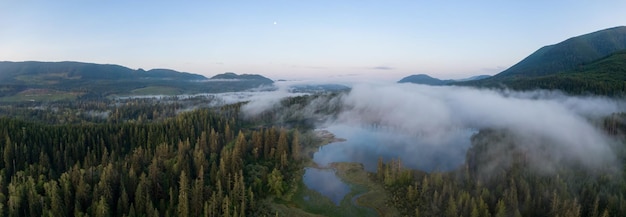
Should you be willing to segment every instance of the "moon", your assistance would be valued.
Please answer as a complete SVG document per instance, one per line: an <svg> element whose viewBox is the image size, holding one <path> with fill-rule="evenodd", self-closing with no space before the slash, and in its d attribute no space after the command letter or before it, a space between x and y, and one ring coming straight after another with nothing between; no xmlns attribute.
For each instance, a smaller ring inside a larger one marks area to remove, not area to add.
<svg viewBox="0 0 626 217"><path fill-rule="evenodd" d="M278 23L275 21L272 23L275 25Z"/></svg>

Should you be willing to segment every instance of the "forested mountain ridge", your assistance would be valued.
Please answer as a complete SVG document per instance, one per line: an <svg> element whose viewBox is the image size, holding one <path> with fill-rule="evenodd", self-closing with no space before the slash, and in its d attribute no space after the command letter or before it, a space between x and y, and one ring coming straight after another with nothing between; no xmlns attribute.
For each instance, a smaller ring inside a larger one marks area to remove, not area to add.
<svg viewBox="0 0 626 217"><path fill-rule="evenodd" d="M169 79L192 80L203 80L208 79L201 75L194 74L165 69L154 69L146 71L142 69L134 70L120 65L104 64L99 64L76 62L47 62L27 61L25 62L0 62L0 82L4 83L13 82L16 84L28 84L38 79L45 79L49 82L65 79L69 80L80 79L130 80L133 79Z"/></svg>
<svg viewBox="0 0 626 217"><path fill-rule="evenodd" d="M626 91L626 50L624 50L610 55L604 58L580 66L574 70L550 75L534 77L521 77L502 82L509 88L517 90L544 89L560 90L572 94L591 94L613 96L622 96ZM491 86L495 86L499 84L495 83L490 83L486 82L482 85Z"/></svg>
<svg viewBox="0 0 626 217"><path fill-rule="evenodd" d="M272 85L273 81L259 75L244 75L244 79L240 79L233 82L227 82L209 79L201 75L165 69L154 69L146 71L142 69L135 70L119 65L72 62L30 62L0 62L0 97L10 97L3 101L20 100L40 100L39 95L53 95L49 99L59 98L68 99L79 97L103 97L111 95L170 95L188 93L220 92L239 91L258 87L262 85Z"/></svg>
<svg viewBox="0 0 626 217"><path fill-rule="evenodd" d="M602 30L579 36L570 38L560 43L543 47L508 69L494 76L494 79L498 79L517 75L522 76L539 76L552 74L566 71L570 71L582 64L591 62L609 55L620 50L626 49L626 26L621 26Z"/></svg>
<svg viewBox="0 0 626 217"><path fill-rule="evenodd" d="M401 79L396 83L413 83L418 84L435 85L433 86L452 84L450 83L465 81L470 81L483 79L491 77L492 76L486 75L481 75L473 76L468 78L453 80L455 79L440 80L442 79L435 78L425 74L417 74L415 75L410 75Z"/></svg>
<svg viewBox="0 0 626 217"><path fill-rule="evenodd" d="M418 74L416 75L412 75L405 77L398 81L398 83L414 83L418 84L435 85L444 85L449 83L453 81L451 80L441 80L430 76L425 74Z"/></svg>
<svg viewBox="0 0 626 217"><path fill-rule="evenodd" d="M453 85L463 85L496 88L508 88L518 90L548 89L559 90L572 94L592 94L614 96L623 95L626 91L624 74L626 73L626 26L619 26L571 38L557 44L543 47L510 68L490 78L472 81L466 81L451 83Z"/></svg>
<svg viewBox="0 0 626 217"><path fill-rule="evenodd" d="M219 74L212 77L209 79L224 79L229 80L227 79L234 80L253 80L260 81L268 83L272 83L273 82L272 80L257 74L244 74L238 75L234 73L230 72L226 72L228 73Z"/></svg>

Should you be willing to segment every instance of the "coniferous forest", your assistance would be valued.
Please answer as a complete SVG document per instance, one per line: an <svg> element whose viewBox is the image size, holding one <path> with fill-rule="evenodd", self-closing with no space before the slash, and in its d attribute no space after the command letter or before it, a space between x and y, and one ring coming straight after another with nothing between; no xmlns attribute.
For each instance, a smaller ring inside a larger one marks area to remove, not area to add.
<svg viewBox="0 0 626 217"><path fill-rule="evenodd" d="M623 141L617 148L620 165L606 165L605 169L591 170L580 165L559 165L552 171L543 171L531 162L529 154L508 137L505 131L485 130L472 137L472 146L468 152L466 162L463 167L454 171L425 173L403 168L401 161L392 161L386 164L379 160L377 174L371 174L373 179L382 184L393 196L390 203L395 204L405 216L469 216L473 217L484 216L502 217L509 216L559 216L563 217L580 216L602 217L609 216L626 216L626 147ZM605 125L606 129L613 132L626 130L626 125L616 126L616 119L624 120L626 116L623 114L606 119ZM498 149L497 145L505 146Z"/></svg>
<svg viewBox="0 0 626 217"><path fill-rule="evenodd" d="M107 118L92 121L73 114L83 108L104 106L103 102L91 102L78 105L70 103L64 105L72 111L62 112L42 112L40 120L25 120L19 116L0 118L1 145L0 216L262 216L271 214L261 201L271 195L281 197L287 196L298 177L299 164L297 131L274 127L249 128L238 115L239 104L225 106L218 109L199 109L178 114L165 114L179 106L175 103L159 105L143 100L128 100ZM19 115L29 111L16 106L12 111ZM67 120L61 124L50 120Z"/></svg>
<svg viewBox="0 0 626 217"><path fill-rule="evenodd" d="M217 99L208 97L137 99L59 101L42 104L27 102L8 104L0 108L3 115L0 119L0 216L286 216L271 204L291 204L301 187L303 170L310 158L304 149L313 145L311 118L296 112L314 101L321 102L316 113L332 116L342 109L341 105L331 103L339 94L292 97L281 100L280 105L253 118L243 117L241 109L245 102L211 107ZM371 181L383 187L389 197L380 202L397 209L402 216L562 216L626 216L626 149L624 142L626 114L615 114L596 124L608 134L620 140L613 146L620 165L607 165L605 169L591 170L575 163L555 164L549 173L540 171L530 155L506 130L483 129L473 136L464 164L455 170L426 172L404 167L400 160L384 161L379 158L377 171L368 173Z"/></svg>
<svg viewBox="0 0 626 217"><path fill-rule="evenodd" d="M0 217L366 217L626 217L626 12L626 1L525 1L271 1L195 1L184 4L173 1L14 1L0 1Z"/></svg>

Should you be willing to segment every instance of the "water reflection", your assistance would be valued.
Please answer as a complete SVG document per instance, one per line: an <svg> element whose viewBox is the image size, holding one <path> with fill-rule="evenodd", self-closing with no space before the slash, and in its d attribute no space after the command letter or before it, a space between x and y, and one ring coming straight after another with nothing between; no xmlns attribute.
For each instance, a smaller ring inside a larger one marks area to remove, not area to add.
<svg viewBox="0 0 626 217"><path fill-rule="evenodd" d="M332 200L336 205L339 205L341 201L350 191L350 187L339 179L335 174L335 169L325 169L311 168L307 167L304 174L303 179L304 183L308 188L316 191Z"/></svg>
<svg viewBox="0 0 626 217"><path fill-rule="evenodd" d="M452 170L463 164L466 152L470 145L470 137L477 132L473 130L462 129L448 132L445 137L435 141L421 141L417 136L409 136L391 131L341 125L336 125L326 129L340 138L345 138L347 141L332 143L321 147L314 155L313 159L319 166L326 166L333 162L355 162L362 163L367 171L371 172L375 172L378 158L381 157L386 161L393 159L401 159L404 166L409 168L418 169L426 171L439 170Z"/></svg>
<svg viewBox="0 0 626 217"><path fill-rule="evenodd" d="M439 170L453 170L464 163L467 150L470 146L470 137L478 131L469 129L452 130L437 140L426 140L414 135L410 136L389 130L340 125L335 125L326 129L340 138L346 139L346 141L332 143L321 147L313 156L313 161L321 167L325 167L334 162L357 162L363 164L365 169L370 172L376 172L378 158L382 157L386 162L392 159L400 159L405 167L426 171ZM331 199L338 206L340 202L350 191L350 187L339 179L335 174L335 169L305 168L304 183L308 188L314 190Z"/></svg>

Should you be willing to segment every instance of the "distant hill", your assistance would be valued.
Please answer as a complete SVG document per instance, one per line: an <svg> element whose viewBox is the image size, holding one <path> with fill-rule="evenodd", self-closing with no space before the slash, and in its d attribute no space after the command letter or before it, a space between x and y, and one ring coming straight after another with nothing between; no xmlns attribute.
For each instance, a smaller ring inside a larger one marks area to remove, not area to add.
<svg viewBox="0 0 626 217"><path fill-rule="evenodd" d="M75 62L41 62L29 61L27 62L0 62L0 82L3 83L7 82L28 83L34 80L42 79L59 81L57 80L86 79L120 80L139 79L167 79L190 80L203 80L208 79L201 75L187 73L166 69L156 69L145 71L141 69L135 70L118 65L106 64L99 64Z"/></svg>
<svg viewBox="0 0 626 217"><path fill-rule="evenodd" d="M430 76L425 74L419 74L415 75L411 75L403 78L397 83L413 83L418 84L433 85L437 86L438 85L444 85L449 83L453 81L454 80L441 80Z"/></svg>
<svg viewBox="0 0 626 217"><path fill-rule="evenodd" d="M482 79L490 77L492 76L487 75L481 75L469 77L469 78L453 80L454 79L443 80L436 78L434 78L428 75L424 74L419 74L415 75L411 75L403 78L397 83L411 83L420 84L431 85L435 86L451 84L452 83L462 81L470 81Z"/></svg>
<svg viewBox="0 0 626 217"><path fill-rule="evenodd" d="M118 65L75 62L41 62L30 61L26 62L0 62L0 97L6 97L11 96L19 99L23 95L38 99L43 97L36 97L32 95L60 95L78 97L102 97L114 95L133 95L137 94L150 95L217 92L238 91L254 88L264 85L272 85L273 81L260 75L237 75L231 72L237 79L232 81L212 80L200 75L167 69L137 70Z"/></svg>
<svg viewBox="0 0 626 217"><path fill-rule="evenodd" d="M250 81L257 81L263 83L270 84L274 82L270 79L265 77L257 74L246 74L238 75L234 73L230 72L226 72L228 73L219 74L212 77L209 79L215 80L219 80L217 79L224 80L229 80Z"/></svg>
<svg viewBox="0 0 626 217"><path fill-rule="evenodd" d="M588 63L607 56L615 52L626 49L626 26L621 26L598 31L571 38L557 44L546 46L541 48L508 69L494 76L494 79L515 76L540 76L573 70L582 64Z"/></svg>
<svg viewBox="0 0 626 217"><path fill-rule="evenodd" d="M166 69L150 69L152 70L145 71L145 75L143 77L151 78L172 79L177 79L190 80L195 81L208 79L206 77L201 75L183 72L179 72L174 70ZM141 71L141 68L140 70L137 71Z"/></svg>
<svg viewBox="0 0 626 217"><path fill-rule="evenodd" d="M457 82L468 81L472 81L484 79L492 77L491 75L476 75L478 76L473 76L468 78L462 79L457 79L453 81Z"/></svg>
<svg viewBox="0 0 626 217"><path fill-rule="evenodd" d="M301 85L295 85L290 87L290 92L299 93L317 93L330 92L334 92L347 91L351 89L350 87L344 85L338 84L303 84Z"/></svg>

